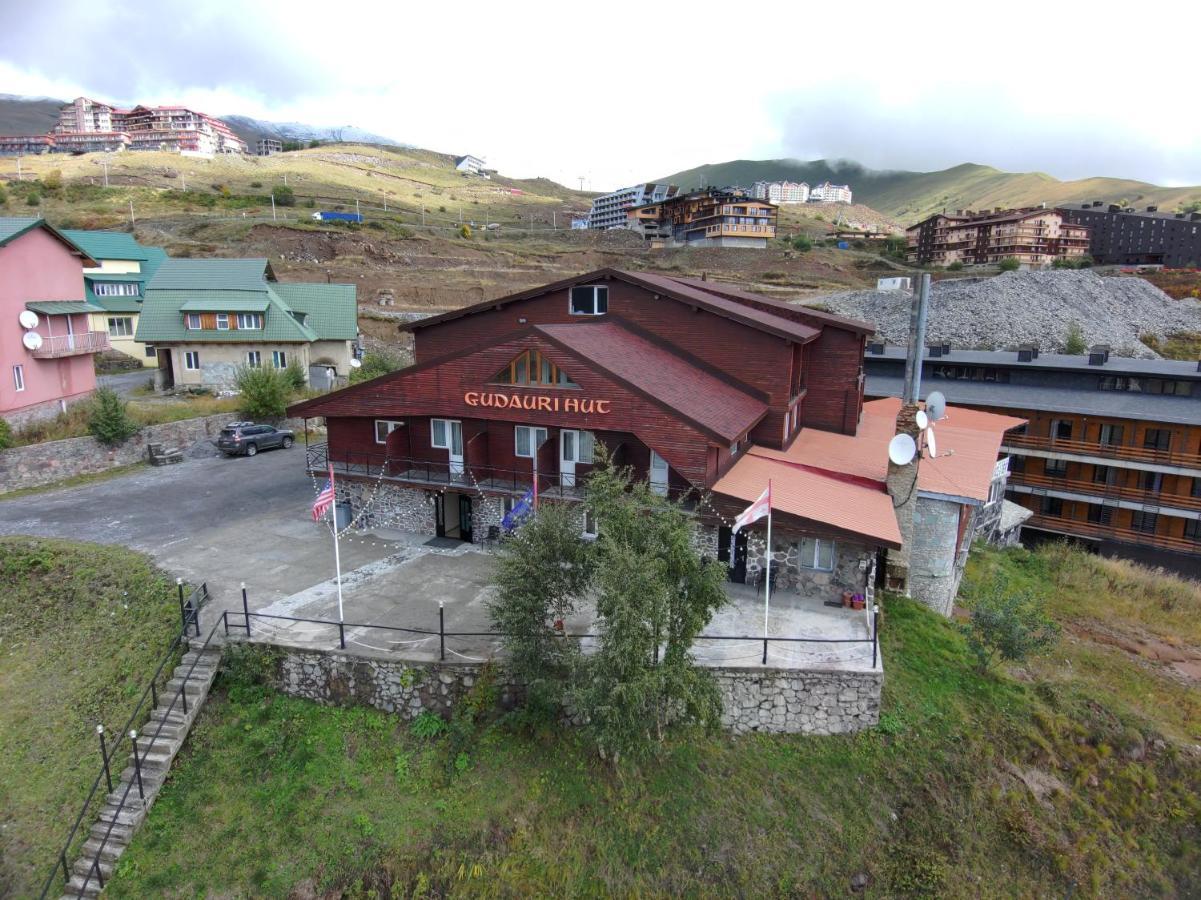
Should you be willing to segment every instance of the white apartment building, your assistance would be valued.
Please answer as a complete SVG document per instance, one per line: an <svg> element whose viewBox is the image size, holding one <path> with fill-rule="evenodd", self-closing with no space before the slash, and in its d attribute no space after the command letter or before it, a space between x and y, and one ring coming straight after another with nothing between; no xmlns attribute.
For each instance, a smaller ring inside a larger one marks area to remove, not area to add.
<svg viewBox="0 0 1201 900"><path fill-rule="evenodd" d="M617 227L625 228L627 224L627 211L632 208L666 200L676 196L679 189L676 185L647 183L621 189L594 199L588 221L588 228L594 230L605 230Z"/></svg>
<svg viewBox="0 0 1201 900"><path fill-rule="evenodd" d="M787 181L757 181L752 188L752 195L757 199L763 199L775 204L785 204L804 203L809 200L810 192L808 184L804 182L798 183Z"/></svg>
<svg viewBox="0 0 1201 900"><path fill-rule="evenodd" d="M834 185L827 181L810 189L808 198L810 202L839 203L852 203L852 192L849 185Z"/></svg>

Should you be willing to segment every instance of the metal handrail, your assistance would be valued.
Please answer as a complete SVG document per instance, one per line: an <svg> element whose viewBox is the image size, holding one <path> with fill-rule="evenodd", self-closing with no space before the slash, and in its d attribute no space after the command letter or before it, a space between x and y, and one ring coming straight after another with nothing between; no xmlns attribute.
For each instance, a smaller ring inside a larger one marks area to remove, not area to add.
<svg viewBox="0 0 1201 900"><path fill-rule="evenodd" d="M1092 538L1190 553L1201 553L1201 540L1194 540L1112 526L1101 525L1082 520L1077 520L1036 513L1024 523L1025 527L1048 530L1063 534L1069 537Z"/></svg>
<svg viewBox="0 0 1201 900"><path fill-rule="evenodd" d="M1040 435L1018 434L1006 434L1002 442L1003 448L1012 447L1048 450L1152 463L1201 468L1201 454L1183 453L1178 451L1162 450L1118 444L1111 444L1063 439Z"/></svg>
<svg viewBox="0 0 1201 900"><path fill-rule="evenodd" d="M191 614L183 613L181 628L172 641L130 715L111 746L102 749L102 765L59 854L54 867L47 877L39 897L46 898L61 865L66 882L70 880L70 869L66 860L84 818L95 797L102 779L110 772L110 765L138 719L148 698L152 700L151 709L157 707L158 700L156 684L168 662L172 660L192 626L198 627L198 619L203 600L207 598L207 584L203 584L192 591L192 599L196 601L190 608Z"/></svg>
<svg viewBox="0 0 1201 900"><path fill-rule="evenodd" d="M1038 489L1055 490L1090 495L1106 500L1123 500L1141 504L1201 511L1201 496L1197 497L1112 485L1105 483L1027 474L1010 470L1010 482Z"/></svg>

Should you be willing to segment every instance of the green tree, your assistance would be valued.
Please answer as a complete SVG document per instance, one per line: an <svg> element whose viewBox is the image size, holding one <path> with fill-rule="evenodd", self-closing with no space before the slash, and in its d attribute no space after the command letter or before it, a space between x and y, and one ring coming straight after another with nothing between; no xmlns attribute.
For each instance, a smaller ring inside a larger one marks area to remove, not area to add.
<svg viewBox="0 0 1201 900"><path fill-rule="evenodd" d="M284 417L291 388L286 370L260 366L256 367L245 366L238 369L235 380L237 388L241 394L241 411L249 418L253 420L279 418Z"/></svg>
<svg viewBox="0 0 1201 900"><path fill-rule="evenodd" d="M127 405L116 392L108 388L100 388L94 393L88 412L88 430L98 442L106 446L117 446L139 431L139 427L128 415Z"/></svg>
<svg viewBox="0 0 1201 900"><path fill-rule="evenodd" d="M359 368L351 370L349 381L353 384L372 379L400 369L403 361L397 356L387 351L368 351L362 358L362 364Z"/></svg>
<svg viewBox="0 0 1201 900"><path fill-rule="evenodd" d="M7 420L0 418L0 450L8 449L14 445L14 438L11 426Z"/></svg>
<svg viewBox="0 0 1201 900"><path fill-rule="evenodd" d="M8 194L3 185L0 185L0 206L4 206L7 205L8 199Z"/></svg>
<svg viewBox="0 0 1201 900"><path fill-rule="evenodd" d="M466 223L464 223L459 230L460 237L464 239L470 239L472 236L472 231L470 225Z"/></svg>
<svg viewBox="0 0 1201 900"><path fill-rule="evenodd" d="M55 169L47 173L41 180L43 187L50 192L57 193L61 191L63 187L63 178L61 170Z"/></svg>
<svg viewBox="0 0 1201 900"><path fill-rule="evenodd" d="M579 651L555 626L566 621L587 589L590 570L589 545L580 539L579 507L544 502L534 516L503 541L498 555L495 579L496 595L487 604L494 628L504 635L503 642L509 657L508 666L513 676L526 687L527 706L538 716L553 718L559 708L566 682Z"/></svg>
<svg viewBox="0 0 1201 900"><path fill-rule="evenodd" d="M1088 348L1081 326L1078 322L1072 322L1068 327L1064 340L1064 353L1072 355L1080 355L1086 352Z"/></svg>
<svg viewBox="0 0 1201 900"><path fill-rule="evenodd" d="M307 385L307 380L305 371L297 359L292 357L283 371L289 387L293 392L303 390Z"/></svg>
<svg viewBox="0 0 1201 900"><path fill-rule="evenodd" d="M956 260L948 265L947 268L948 271L959 271L963 270L964 266L963 261Z"/></svg>
<svg viewBox="0 0 1201 900"><path fill-rule="evenodd" d="M710 672L694 664L690 646L727 599L724 589L726 570L719 562L702 559L693 544L694 519L678 504L654 492L646 481L633 482L629 468L615 468L603 452L585 490L585 503L600 525L593 547L591 595L595 602L598 638L595 652L581 658L569 695L572 709L587 722L587 729L605 759L638 758L659 747L668 724L694 721L714 728L720 718L720 697Z"/></svg>
<svg viewBox="0 0 1201 900"><path fill-rule="evenodd" d="M808 236L802 235L798 235L792 239L792 247L797 250L803 252L807 252L811 250L813 246L813 242Z"/></svg>
<svg viewBox="0 0 1201 900"><path fill-rule="evenodd" d="M27 196L26 202L28 206L35 207L41 204L41 197L35 192L30 192Z"/></svg>
<svg viewBox="0 0 1201 900"><path fill-rule="evenodd" d="M1034 654L1046 652L1057 642L1060 631L1059 626L1045 614L1043 601L1031 594L1020 592L1007 592L1004 584L994 584L987 593L977 599L967 623L960 624L959 629L964 636L981 672L986 672L999 660L1019 662Z"/></svg>
<svg viewBox="0 0 1201 900"><path fill-rule="evenodd" d="M294 191L290 186L284 185L280 185L272 188L271 194L277 206L291 207L296 205L296 199Z"/></svg>
<svg viewBox="0 0 1201 900"><path fill-rule="evenodd" d="M1018 270L1020 267L1020 261L1016 258L1012 257L1008 257L1001 260L998 267L1001 272L1009 272Z"/></svg>

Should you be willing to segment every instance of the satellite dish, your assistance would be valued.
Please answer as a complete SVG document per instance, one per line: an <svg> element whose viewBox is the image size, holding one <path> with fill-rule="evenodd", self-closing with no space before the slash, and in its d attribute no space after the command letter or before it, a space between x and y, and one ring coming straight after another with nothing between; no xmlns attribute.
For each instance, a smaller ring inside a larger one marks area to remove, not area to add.
<svg viewBox="0 0 1201 900"><path fill-rule="evenodd" d="M921 430L925 430L929 425L929 418L925 412L919 409L916 413L915 419L917 427Z"/></svg>
<svg viewBox="0 0 1201 900"><path fill-rule="evenodd" d="M906 465L912 461L916 453L916 445L914 440L910 435L901 433L893 437L889 444L888 450L889 460L894 464L900 466Z"/></svg>
<svg viewBox="0 0 1201 900"><path fill-rule="evenodd" d="M43 341L41 335L33 331L27 331L23 336L22 341L25 347L31 351L37 351L42 345Z"/></svg>
<svg viewBox="0 0 1201 900"><path fill-rule="evenodd" d="M946 399L942 392L934 391L929 394L926 399L926 413L931 420L936 421L940 420L945 417L946 411Z"/></svg>
<svg viewBox="0 0 1201 900"><path fill-rule="evenodd" d="M350 366L353 368L360 368L362 365L362 361L356 358L352 358L350 361Z"/></svg>
<svg viewBox="0 0 1201 900"><path fill-rule="evenodd" d="M926 442L930 457L934 459L937 455L937 450L935 436L933 428L926 431Z"/></svg>
<svg viewBox="0 0 1201 900"><path fill-rule="evenodd" d="M19 315L19 322L22 327L26 329L31 329L37 327L38 323L38 318L36 313L31 310L22 310Z"/></svg>

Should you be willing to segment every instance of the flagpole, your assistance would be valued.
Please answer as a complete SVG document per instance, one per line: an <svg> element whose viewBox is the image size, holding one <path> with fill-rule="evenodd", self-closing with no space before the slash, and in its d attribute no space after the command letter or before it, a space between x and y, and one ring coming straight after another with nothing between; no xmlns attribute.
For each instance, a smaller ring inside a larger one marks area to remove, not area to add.
<svg viewBox="0 0 1201 900"><path fill-rule="evenodd" d="M334 473L332 463L329 464L329 476L331 488L333 492L333 501L330 506L331 526L333 531L337 589L339 618L340 623L344 621L342 587L340 565L340 555L338 526L336 517L337 507L336 487L334 481Z"/></svg>
<svg viewBox="0 0 1201 900"><path fill-rule="evenodd" d="M765 640L768 636L768 628L771 586L772 535L771 492L771 482L769 478L768 483L767 543L767 551L765 586L764 636Z"/></svg>
<svg viewBox="0 0 1201 900"><path fill-rule="evenodd" d="M538 486L538 456L539 448L533 436L530 442L534 444L533 453L532 468L533 474L533 507L536 512L538 508L539 493Z"/></svg>

